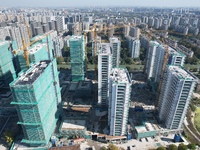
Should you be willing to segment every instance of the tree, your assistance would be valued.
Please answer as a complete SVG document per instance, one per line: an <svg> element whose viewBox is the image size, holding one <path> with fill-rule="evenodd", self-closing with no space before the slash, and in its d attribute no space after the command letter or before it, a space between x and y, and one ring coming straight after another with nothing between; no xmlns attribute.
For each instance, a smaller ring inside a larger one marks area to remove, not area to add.
<svg viewBox="0 0 200 150"><path fill-rule="evenodd" d="M187 145L188 148L192 150L195 150L196 149L196 145L192 143L191 143Z"/></svg>
<svg viewBox="0 0 200 150"><path fill-rule="evenodd" d="M110 144L109 143L108 148L107 150L119 150L118 147L112 144Z"/></svg>
<svg viewBox="0 0 200 150"><path fill-rule="evenodd" d="M168 150L178 150L178 147L176 145L173 144L169 145L169 146Z"/></svg>
<svg viewBox="0 0 200 150"><path fill-rule="evenodd" d="M107 148L103 146L104 147L100 147L100 150L107 150Z"/></svg>
<svg viewBox="0 0 200 150"><path fill-rule="evenodd" d="M167 149L163 146L161 146L156 149L158 150L165 150Z"/></svg>
<svg viewBox="0 0 200 150"><path fill-rule="evenodd" d="M7 144L9 145L7 146L11 146L11 145L14 139L14 133L11 131L7 131L9 130L6 131L3 133Z"/></svg>
<svg viewBox="0 0 200 150"><path fill-rule="evenodd" d="M57 57L56 59L58 64L62 64L60 63L64 62L64 58L61 56L62 57Z"/></svg>
<svg viewBox="0 0 200 150"><path fill-rule="evenodd" d="M178 150L187 150L188 149L187 146L182 143L180 145L179 143Z"/></svg>
<svg viewBox="0 0 200 150"><path fill-rule="evenodd" d="M195 112L196 108L196 107L193 102L192 104L191 102L190 107L193 112Z"/></svg>

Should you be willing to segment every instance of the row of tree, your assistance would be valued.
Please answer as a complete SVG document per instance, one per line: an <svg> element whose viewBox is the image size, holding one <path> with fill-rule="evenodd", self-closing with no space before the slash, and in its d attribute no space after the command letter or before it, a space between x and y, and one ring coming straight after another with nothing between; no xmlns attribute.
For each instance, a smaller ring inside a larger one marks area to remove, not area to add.
<svg viewBox="0 0 200 150"><path fill-rule="evenodd" d="M157 150L186 150L190 149L191 150L195 150L196 149L196 145L191 143L191 144L186 145L182 143L180 144L178 145L180 146L177 146L173 144L172 144L168 146L170 147L166 148L162 146L158 147Z"/></svg>

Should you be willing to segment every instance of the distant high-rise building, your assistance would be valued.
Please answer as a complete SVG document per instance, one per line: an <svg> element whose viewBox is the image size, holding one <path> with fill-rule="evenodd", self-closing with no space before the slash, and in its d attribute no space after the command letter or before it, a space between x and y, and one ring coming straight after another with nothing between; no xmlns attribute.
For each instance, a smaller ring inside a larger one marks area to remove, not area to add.
<svg viewBox="0 0 200 150"><path fill-rule="evenodd" d="M22 38L20 32L20 28L18 27L9 27L8 30L9 28L10 36L12 41L16 41L17 43L18 48L22 47Z"/></svg>
<svg viewBox="0 0 200 150"><path fill-rule="evenodd" d="M43 24L42 26L44 34L45 33L49 32L50 28L49 30L49 24Z"/></svg>
<svg viewBox="0 0 200 150"><path fill-rule="evenodd" d="M139 39L140 35L140 29L134 26L132 26L131 25L129 35L132 37L136 37L134 38Z"/></svg>
<svg viewBox="0 0 200 150"><path fill-rule="evenodd" d="M110 74L109 92L109 100L108 119L108 124L110 127L110 135L117 136L126 135L127 131L127 127L129 108L130 99L131 87L131 80L129 74L127 70L123 68L113 68Z"/></svg>
<svg viewBox="0 0 200 150"><path fill-rule="evenodd" d="M25 44L29 44L30 43L30 39L28 31L28 27L25 25L22 24L18 25L20 30L21 38L24 40Z"/></svg>
<svg viewBox="0 0 200 150"><path fill-rule="evenodd" d="M64 46L64 42L62 38L63 37L57 37L53 39L53 49L54 47L53 52L55 57L61 57L62 55L62 50Z"/></svg>
<svg viewBox="0 0 200 150"><path fill-rule="evenodd" d="M142 19L143 24L144 23L148 23L148 17L147 16L143 16Z"/></svg>
<svg viewBox="0 0 200 150"><path fill-rule="evenodd" d="M164 59L165 50L164 46L159 44L159 43L155 41L151 41L150 44L150 46L148 52L148 57L146 63L146 72L148 79L152 79L156 82L159 82L161 73L162 72L162 68Z"/></svg>
<svg viewBox="0 0 200 150"><path fill-rule="evenodd" d="M100 105L104 105L104 106L108 105L108 96L109 92L108 90L109 80L110 72L112 68L112 52L110 43L104 43L100 44L101 49L97 52L98 56L98 104Z"/></svg>
<svg viewBox="0 0 200 150"><path fill-rule="evenodd" d="M112 50L112 56L113 54L112 58L113 68L116 67L120 66L119 65L120 59L120 54L121 42L118 38L114 37L110 38L109 40L111 44Z"/></svg>
<svg viewBox="0 0 200 150"><path fill-rule="evenodd" d="M87 16L89 17L85 17L85 22L87 22L92 23L93 19L92 21L92 16Z"/></svg>
<svg viewBox="0 0 200 150"><path fill-rule="evenodd" d="M135 38L131 38L131 36L128 40L128 45L130 52L132 58L138 58L140 54L140 40L139 40Z"/></svg>
<svg viewBox="0 0 200 150"><path fill-rule="evenodd" d="M109 38L113 37L114 31L114 26L111 22L108 26L108 38Z"/></svg>
<svg viewBox="0 0 200 150"><path fill-rule="evenodd" d="M129 36L130 28L130 26L128 25L124 25L123 30L124 37L125 36Z"/></svg>
<svg viewBox="0 0 200 150"><path fill-rule="evenodd" d="M0 83L3 83L4 85L4 86L8 87L10 82L12 82L16 77L14 66L12 60L12 56L10 48L9 50L9 46L10 46L8 41L3 41L5 42L0 42Z"/></svg>
<svg viewBox="0 0 200 150"><path fill-rule="evenodd" d="M140 39L141 44L141 48L142 47L147 51L148 51L149 47L149 38L146 36L142 35ZM149 53L145 53L147 54Z"/></svg>
<svg viewBox="0 0 200 150"><path fill-rule="evenodd" d="M98 53L98 52L101 48L101 37L99 36L97 36L96 43L96 53ZM92 56L94 56L94 45L95 47L94 38L92 41Z"/></svg>
<svg viewBox="0 0 200 150"><path fill-rule="evenodd" d="M66 28L64 16L56 16L55 18L56 22L55 25L57 26L55 26L57 31L60 32L66 30Z"/></svg>
<svg viewBox="0 0 200 150"><path fill-rule="evenodd" d="M152 17L151 16L148 20L148 25L149 27L153 27L154 25L154 18Z"/></svg>
<svg viewBox="0 0 200 150"><path fill-rule="evenodd" d="M35 27L35 35L42 35L44 33L42 27L41 26L39 27Z"/></svg>
<svg viewBox="0 0 200 150"><path fill-rule="evenodd" d="M164 124L168 129L181 129L182 127L183 122L188 109L190 101L191 100L193 91L194 91L195 85L198 80L197 78L188 71L178 66L168 66L166 72L164 75L163 83L162 84L161 93L159 99L158 108L159 114L159 118Z"/></svg>
<svg viewBox="0 0 200 150"><path fill-rule="evenodd" d="M78 82L76 81L84 80L85 72L85 51L84 36L76 36L74 35L70 37L70 53L71 67L72 81Z"/></svg>
<svg viewBox="0 0 200 150"><path fill-rule="evenodd" d="M160 27L160 20L157 18L155 18L154 21L154 28L157 29Z"/></svg>
<svg viewBox="0 0 200 150"><path fill-rule="evenodd" d="M53 21L48 22L49 25L49 29L51 30L55 30L55 22Z"/></svg>
<svg viewBox="0 0 200 150"><path fill-rule="evenodd" d="M56 62L55 58L52 62L48 60L44 61L40 61L40 62L32 65L26 72L22 74L14 81L10 84L10 88L12 92L14 100L12 103L16 105L17 111L19 118L19 123L22 127L24 135L24 140L23 138L22 143L26 143L32 146L47 145L56 125L60 112L60 107L61 99L60 90Z"/></svg>

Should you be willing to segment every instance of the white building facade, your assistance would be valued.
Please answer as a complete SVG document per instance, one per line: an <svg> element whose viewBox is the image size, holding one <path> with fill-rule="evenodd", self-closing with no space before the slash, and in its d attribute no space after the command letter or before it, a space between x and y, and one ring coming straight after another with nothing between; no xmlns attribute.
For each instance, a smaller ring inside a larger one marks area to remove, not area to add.
<svg viewBox="0 0 200 150"><path fill-rule="evenodd" d="M121 68L113 68L110 74L109 93L109 100L108 119L108 124L110 127L110 135L117 136L125 135L127 131L127 126L129 109L129 105L131 89L131 80L128 72L127 69Z"/></svg>
<svg viewBox="0 0 200 150"><path fill-rule="evenodd" d="M159 118L165 126L166 128L171 129L181 129L182 127L183 122L189 106L190 101L192 97L195 86L198 79L188 71L178 66L168 66L165 74L164 75L163 83L162 84L161 93L159 99L158 106Z"/></svg>
<svg viewBox="0 0 200 150"><path fill-rule="evenodd" d="M161 73L162 72L162 68L164 60L165 50L164 46L155 41L151 41L150 44L149 50L148 53L148 57L146 63L146 72L148 79L152 79L156 82L159 82Z"/></svg>
<svg viewBox="0 0 200 150"><path fill-rule="evenodd" d="M120 54L121 42L118 38L114 37L112 37L109 39L112 49L113 58L112 56L113 59L112 60L113 66L112 64L113 68L115 67L118 67L120 62Z"/></svg>
<svg viewBox="0 0 200 150"><path fill-rule="evenodd" d="M100 105L107 106L108 104L108 96L109 92L108 90L109 80L110 72L112 68L112 58L111 47L110 43L102 43L101 46L101 48L97 54L98 54L98 104Z"/></svg>
<svg viewBox="0 0 200 150"><path fill-rule="evenodd" d="M131 57L134 58L139 58L140 52L140 40L132 38L131 38L129 42L130 43L130 47Z"/></svg>

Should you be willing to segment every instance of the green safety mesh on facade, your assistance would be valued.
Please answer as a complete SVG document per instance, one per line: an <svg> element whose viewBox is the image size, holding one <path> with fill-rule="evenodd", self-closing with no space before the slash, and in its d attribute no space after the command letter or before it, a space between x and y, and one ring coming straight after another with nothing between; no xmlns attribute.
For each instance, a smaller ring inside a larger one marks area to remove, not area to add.
<svg viewBox="0 0 200 150"><path fill-rule="evenodd" d="M11 52L9 48L9 42L5 41L4 42L0 42L0 82L4 83L5 86L8 86L10 82L12 82L16 77L16 75L12 60L12 56Z"/></svg>
<svg viewBox="0 0 200 150"><path fill-rule="evenodd" d="M85 68L85 51L84 42L84 38L82 35L80 39L80 37L81 36L72 36L70 39L70 53L71 65L72 77L72 81L76 82L82 80L84 80ZM79 37L79 38L75 38L78 37Z"/></svg>
<svg viewBox="0 0 200 150"><path fill-rule="evenodd" d="M29 61L30 63L34 63L38 62L42 60L48 60L49 58L48 49L46 43L47 45L46 38L45 36L42 40L40 40L36 43L32 45L31 46L28 50L29 50L35 46L37 46L39 44L44 44L42 48L38 50L34 53L29 53ZM23 51L22 51L18 53L18 59L20 66L21 70L25 70L27 69L26 62L25 60ZM53 59L52 49L53 45L52 47L52 43L49 39L48 41L48 43L50 54L50 58ZM50 36L47 38L50 39Z"/></svg>
<svg viewBox="0 0 200 150"><path fill-rule="evenodd" d="M61 102L60 90L56 62L55 58L46 68L40 76L31 84L17 84L19 79L19 78L14 81L10 84L11 92L12 90L14 101L11 103L16 105L19 118L18 124L21 124L23 129L24 135L24 139L21 141L33 145L47 144L49 140L51 135L53 132L60 113L57 107ZM34 68L29 68L28 72L32 70Z"/></svg>

